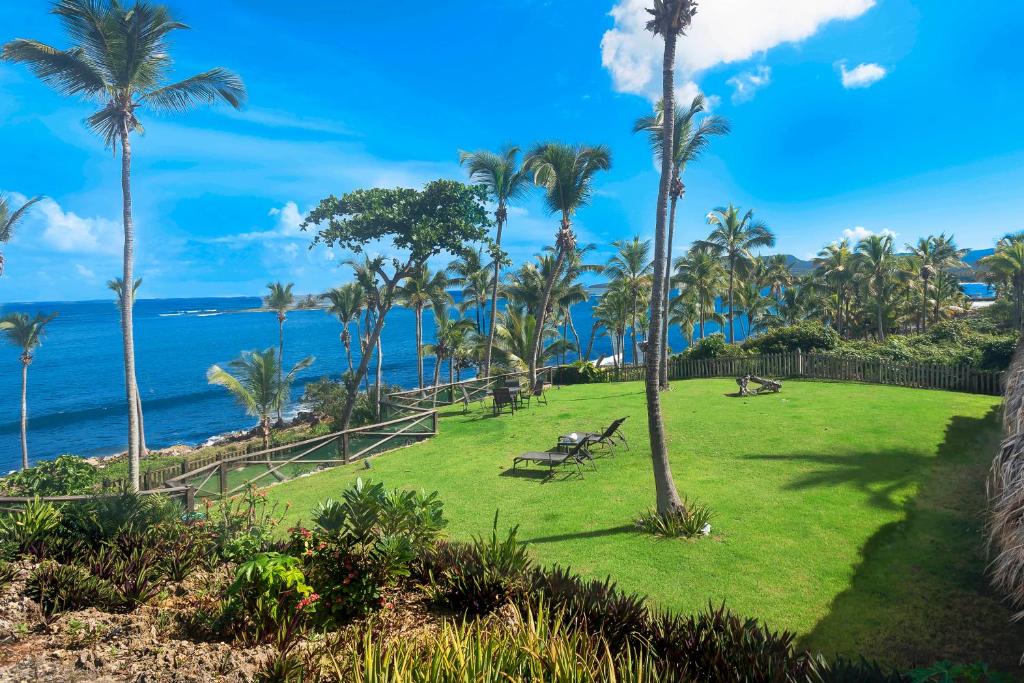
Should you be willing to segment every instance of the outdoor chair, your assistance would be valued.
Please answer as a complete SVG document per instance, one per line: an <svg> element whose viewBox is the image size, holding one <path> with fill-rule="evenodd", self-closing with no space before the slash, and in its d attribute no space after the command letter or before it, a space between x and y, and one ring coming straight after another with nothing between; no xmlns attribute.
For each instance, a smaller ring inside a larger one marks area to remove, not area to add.
<svg viewBox="0 0 1024 683"><path fill-rule="evenodd" d="M614 420L606 429L601 432L587 432L577 435L587 444L588 448L598 446L606 449L611 455L614 447L621 444L628 450L629 446L625 436L621 429L622 424L627 420L628 416Z"/></svg>
<svg viewBox="0 0 1024 683"><path fill-rule="evenodd" d="M523 393L521 401L524 402L529 407L533 399L536 399L538 403L542 403L546 406L548 402L544 392L544 383L543 379L539 378L536 381L532 390L528 392Z"/></svg>
<svg viewBox="0 0 1024 683"><path fill-rule="evenodd" d="M532 462L548 466L550 470L549 474L553 474L554 468L566 464L574 465L578 477L583 478L583 473L581 465L584 460L590 460L593 465L593 460L586 447L587 441L581 440L570 449L566 450L558 448L543 452L527 452L513 459L513 470L515 470L518 464Z"/></svg>
<svg viewBox="0 0 1024 683"><path fill-rule="evenodd" d="M492 411L495 416L500 415L502 410L507 407L514 415L516 407L516 401L508 387L496 387L493 392L492 401Z"/></svg>

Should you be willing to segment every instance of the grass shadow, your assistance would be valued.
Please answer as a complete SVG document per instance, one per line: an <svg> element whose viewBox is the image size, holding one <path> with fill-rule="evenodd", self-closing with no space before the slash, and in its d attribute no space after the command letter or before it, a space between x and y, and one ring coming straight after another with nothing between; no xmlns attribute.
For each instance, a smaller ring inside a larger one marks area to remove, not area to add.
<svg viewBox="0 0 1024 683"><path fill-rule="evenodd" d="M1012 612L988 585L983 533L984 483L988 465L999 443L998 419L994 408L985 418L953 417L936 456L914 464L917 472L904 475L918 482L917 496L905 504L906 518L883 526L866 542L848 587L834 598L828 612L801 641L802 647L848 656L866 652L889 664L904 667L929 664L942 659L963 662L983 661L1019 676L1023 671L1017 662L1024 637L1024 625L1009 623ZM845 482L868 485L899 475L890 467L885 475L869 471L872 466L888 467L885 461L872 454L853 467L832 467L826 472L806 477L799 486L834 485ZM883 485L874 499L877 505L889 486Z"/></svg>
<svg viewBox="0 0 1024 683"><path fill-rule="evenodd" d="M503 477L525 479L533 480L543 484L558 481L576 480L580 478L575 470L564 469L561 476L556 476L557 471L555 468L541 469L537 468L529 469L521 467L515 468L510 467L499 474L499 476Z"/></svg>
<svg viewBox="0 0 1024 683"><path fill-rule="evenodd" d="M577 532L545 536L523 539L523 543L532 543L536 544L553 543L574 540L600 538L637 532L636 528L631 525L623 525L614 527L584 532Z"/></svg>

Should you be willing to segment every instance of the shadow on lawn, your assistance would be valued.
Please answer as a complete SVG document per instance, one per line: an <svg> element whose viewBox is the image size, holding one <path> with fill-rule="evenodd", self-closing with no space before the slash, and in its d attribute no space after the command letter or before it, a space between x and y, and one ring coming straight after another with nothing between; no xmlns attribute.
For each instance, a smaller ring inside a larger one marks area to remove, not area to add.
<svg viewBox="0 0 1024 683"><path fill-rule="evenodd" d="M984 661L1002 670L1022 673L1017 661L1024 643L1024 625L1008 623L1012 613L989 586L985 572L986 562L983 537L984 483L989 463L1000 441L996 409L983 418L954 417L949 424L936 458L916 462L906 474L892 468L878 455L871 455L848 468L838 464L833 470L808 476L796 486L828 486L850 481L866 486L882 483L880 491L894 490L899 480L918 481L918 494L906 504L906 519L883 526L866 542L848 588L834 598L829 612L800 643L809 649L852 656L861 654L900 667L923 665L944 659L963 662ZM864 472L871 465L883 468L883 473ZM893 453L892 460L905 456Z"/></svg>
<svg viewBox="0 0 1024 683"><path fill-rule="evenodd" d="M531 543L535 544L552 543L574 540L599 538L630 533L637 533L637 529L632 525L622 525L620 526L584 532L577 532L523 539L523 543Z"/></svg>

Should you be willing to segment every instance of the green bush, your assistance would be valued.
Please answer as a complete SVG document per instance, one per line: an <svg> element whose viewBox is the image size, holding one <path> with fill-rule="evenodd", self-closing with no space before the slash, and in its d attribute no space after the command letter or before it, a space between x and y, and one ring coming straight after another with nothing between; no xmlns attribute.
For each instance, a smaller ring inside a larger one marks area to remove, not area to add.
<svg viewBox="0 0 1024 683"><path fill-rule="evenodd" d="M98 480L98 469L78 456L65 454L53 460L40 462L26 470L15 472L0 480L0 489L7 496L45 496L86 494L94 489Z"/></svg>
<svg viewBox="0 0 1024 683"><path fill-rule="evenodd" d="M685 500L683 507L670 510L666 513L660 513L655 510L651 510L643 514L636 520L635 525L639 530L666 538L695 538L705 534L705 530L710 528L710 521L714 515L713 511L706 505Z"/></svg>
<svg viewBox="0 0 1024 683"><path fill-rule="evenodd" d="M259 554L269 551L274 543L274 532L287 510L288 504L279 514L277 501L269 504L266 493L249 484L241 494L215 504L207 498L204 518L200 520L208 531L220 557L226 561L240 563L245 562Z"/></svg>
<svg viewBox="0 0 1024 683"><path fill-rule="evenodd" d="M43 502L37 498L28 502L19 510L6 514L0 514L0 538L18 554L31 553L37 556L43 556L59 537L58 531L61 525L62 517L61 511L51 503Z"/></svg>
<svg viewBox="0 0 1024 683"><path fill-rule="evenodd" d="M773 328L762 334L745 340L742 345L743 350L756 354L773 354L791 352L799 350L804 352L832 350L840 344L841 336L833 329L815 321L805 321L794 325L786 327Z"/></svg>
<svg viewBox="0 0 1024 683"><path fill-rule="evenodd" d="M731 345L727 343L724 336L720 333L715 333L698 341L683 352L680 356L688 360L699 360L729 357L735 357L744 355L743 349L738 345Z"/></svg>
<svg viewBox="0 0 1024 683"><path fill-rule="evenodd" d="M608 369L599 367L587 361L579 360L569 365L560 366L555 370L552 381L555 385L566 385L600 383L610 382L610 373Z"/></svg>
<svg viewBox="0 0 1024 683"><path fill-rule="evenodd" d="M42 562L32 573L27 583L27 595L38 602L45 615L51 615L94 606L108 611L120 606L120 599L113 587L106 581L91 574L89 570L77 565L62 565L50 560Z"/></svg>
<svg viewBox="0 0 1024 683"><path fill-rule="evenodd" d="M240 566L227 593L227 602L224 608L224 616L230 623L238 639L247 644L263 642L276 638L295 621L301 621L314 611L318 597L307 583L299 559L276 552L259 554Z"/></svg>

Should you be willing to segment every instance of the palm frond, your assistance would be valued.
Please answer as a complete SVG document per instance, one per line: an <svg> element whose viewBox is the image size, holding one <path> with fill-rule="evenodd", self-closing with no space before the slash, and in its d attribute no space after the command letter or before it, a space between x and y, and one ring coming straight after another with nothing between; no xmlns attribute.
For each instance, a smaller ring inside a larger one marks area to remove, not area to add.
<svg viewBox="0 0 1024 683"><path fill-rule="evenodd" d="M108 84L96 66L87 59L83 50L79 48L60 50L35 40L16 39L4 45L1 57L6 61L26 64L35 75L63 95L73 96L82 95L96 99L106 93Z"/></svg>
<svg viewBox="0 0 1024 683"><path fill-rule="evenodd" d="M157 110L177 112L186 111L200 104L212 104L222 100L237 109L243 105L247 96L245 86L238 75L226 69L218 67L179 82L156 89L143 95L142 100Z"/></svg>

